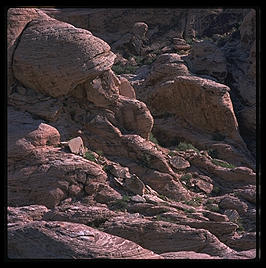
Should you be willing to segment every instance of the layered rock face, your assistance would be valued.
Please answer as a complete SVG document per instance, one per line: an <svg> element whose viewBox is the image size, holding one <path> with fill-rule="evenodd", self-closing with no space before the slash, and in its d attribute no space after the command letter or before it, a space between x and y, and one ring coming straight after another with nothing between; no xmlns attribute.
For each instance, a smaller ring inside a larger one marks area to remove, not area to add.
<svg viewBox="0 0 266 268"><path fill-rule="evenodd" d="M10 8L8 12L8 152L8 176L7 180L8 200L7 216L8 236L8 258L13 259L232 259L251 259L256 257L256 175L254 171L254 161L239 133L238 121L230 98L230 88L221 81L216 82L211 79L215 74L215 64L210 65L207 74L210 80L197 73L200 60L186 65L186 59L175 53L159 53L152 64L143 66L136 74L117 74L113 68L116 56L112 49L112 45L127 48L128 53L147 55L148 37L156 43L156 32L149 32L149 20L141 20L147 15L153 24L168 25L174 18L166 16L170 10L131 10L124 19L130 21L126 24L116 21L119 31L118 38L107 26L100 13L110 17L124 12L124 8L111 11L92 9L68 10L68 18L59 10L52 10L32 8ZM194 36L195 18L200 18L199 13L174 10L179 18L188 18L175 37L175 45L189 52L194 47L183 42L184 35ZM97 23L103 26L102 33L104 40L94 35ZM221 67L216 78L226 80ZM212 14L221 14L219 10L205 12L205 16ZM121 41L121 36L126 35L129 28L130 34ZM160 17L151 16L159 12ZM110 45L105 41L113 39ZM83 15L90 15L86 20Z"/></svg>

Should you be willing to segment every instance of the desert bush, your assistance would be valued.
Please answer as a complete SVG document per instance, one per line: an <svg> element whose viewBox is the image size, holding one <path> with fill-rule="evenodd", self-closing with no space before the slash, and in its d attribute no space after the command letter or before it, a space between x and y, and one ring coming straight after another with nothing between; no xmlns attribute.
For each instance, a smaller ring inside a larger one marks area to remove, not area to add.
<svg viewBox="0 0 266 268"><path fill-rule="evenodd" d="M229 168L231 169L236 167L232 164L228 163L224 161L222 161L218 159L212 159L212 163L218 166L220 166L225 168Z"/></svg>
<svg viewBox="0 0 266 268"><path fill-rule="evenodd" d="M187 151L185 150L191 149L197 152L198 154L199 152L200 151L191 144L183 142L180 142L177 147L176 150L179 151Z"/></svg>
<svg viewBox="0 0 266 268"><path fill-rule="evenodd" d="M85 159L95 162L97 161L95 155L91 152L87 151L86 153L85 151L84 157Z"/></svg>
<svg viewBox="0 0 266 268"><path fill-rule="evenodd" d="M111 69L117 74L119 75L122 74L135 74L136 70L137 70L138 66L128 65L114 64Z"/></svg>

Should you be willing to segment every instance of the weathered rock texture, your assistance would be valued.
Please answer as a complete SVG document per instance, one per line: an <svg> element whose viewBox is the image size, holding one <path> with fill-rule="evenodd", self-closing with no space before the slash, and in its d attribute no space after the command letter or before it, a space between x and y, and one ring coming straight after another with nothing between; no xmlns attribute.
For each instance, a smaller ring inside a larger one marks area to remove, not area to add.
<svg viewBox="0 0 266 268"><path fill-rule="evenodd" d="M231 99L231 90L226 84L232 65L223 65L229 54L225 47L211 45L218 57L207 57L210 63L199 77L198 68L204 60L196 58L196 54L205 55L195 44L187 44L189 38L200 36L204 34L212 35L210 27L203 21L215 22L215 32L220 34L234 26L247 12L243 25L254 17L249 12L214 10L124 9L52 9L43 9L47 14L36 8L10 8L8 12L8 149L8 206L7 210L8 242L8 257L12 259L90 259L94 258L123 259L192 259L251 259L256 257L256 175L254 171L254 161L239 132L238 120ZM118 76L112 69L115 57L111 47L117 51L124 47L127 59L120 53L119 62L145 64L134 74L122 74ZM251 49L250 60L254 57L253 35L241 25L241 41L246 49ZM172 49L183 50L194 55L190 65ZM215 58L220 63L216 70L214 62ZM133 55L146 58L129 58ZM153 64L146 64L152 59Z"/></svg>
<svg viewBox="0 0 266 268"><path fill-rule="evenodd" d="M39 19L34 20L27 24L27 26L20 37L20 41L14 53L13 60L13 68L15 77L27 87L34 89L51 96L56 97L66 95L71 91L79 84L90 78L94 78L102 72L110 68L114 60L115 56L110 50L109 45L100 39L95 37L87 30L75 28L74 26L61 22L50 19L40 17ZM71 52L72 57L68 57Z"/></svg>
<svg viewBox="0 0 266 268"><path fill-rule="evenodd" d="M104 233L86 225L59 221L52 222L36 221L35 222L27 223L21 225L10 227L8 234L9 257L13 259L19 258L28 259L26 258L35 259L90 259L94 258L123 259L158 259L163 258L158 255L148 250L142 248L138 245L130 241Z"/></svg>

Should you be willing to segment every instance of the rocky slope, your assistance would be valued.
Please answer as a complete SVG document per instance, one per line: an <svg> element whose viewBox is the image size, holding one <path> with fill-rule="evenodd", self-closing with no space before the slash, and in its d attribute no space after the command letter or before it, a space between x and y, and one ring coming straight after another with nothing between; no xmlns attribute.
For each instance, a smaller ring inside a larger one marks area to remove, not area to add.
<svg viewBox="0 0 266 268"><path fill-rule="evenodd" d="M254 11L206 10L159 10L95 9L53 9L13 8L8 10L8 205L7 211L8 229L8 258L53 259L91 259L95 258L130 259L251 259L256 257L256 184L254 140L254 116L236 109L253 109L255 99L248 98L251 103L244 102L245 94L255 94L255 44L255 36L244 25L254 20ZM250 61L242 64L236 54L233 62L228 62L231 44L236 41ZM232 71L235 65L250 70L250 75L246 77ZM213 32L221 36L216 37L219 42L198 40L203 35L211 36ZM231 30L237 23L241 23L239 37ZM217 23L215 29L208 28L207 20ZM229 37L225 41L222 35L227 32ZM113 25L119 25L117 32L113 31ZM188 45L188 37L194 40Z"/></svg>

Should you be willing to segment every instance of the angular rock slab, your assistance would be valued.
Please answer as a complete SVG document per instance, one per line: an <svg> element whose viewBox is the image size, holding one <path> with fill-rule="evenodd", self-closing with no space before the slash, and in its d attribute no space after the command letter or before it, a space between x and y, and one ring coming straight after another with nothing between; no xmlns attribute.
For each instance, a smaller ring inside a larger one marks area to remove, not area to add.
<svg viewBox="0 0 266 268"><path fill-rule="evenodd" d="M167 252L182 251L193 251L202 253L206 253L213 256L222 256L231 252L232 250L220 241L212 234L208 231L203 229L195 229L185 225L181 225L162 221L151 221L143 218L135 217L136 218L122 216L105 222L102 226L105 232L125 238L135 242L143 247L160 254Z"/></svg>
<svg viewBox="0 0 266 268"><path fill-rule="evenodd" d="M71 152L75 154L82 155L85 153L85 150L82 138L81 137L78 137L74 138L69 141L68 142L68 146Z"/></svg>
<svg viewBox="0 0 266 268"><path fill-rule="evenodd" d="M85 259L100 258L123 259L160 259L161 257L151 251L145 249L131 241L99 231L86 225L81 224L55 221L54 222L37 221L33 222L11 227L8 231L8 255L10 259L22 258L41 259L39 258L54 259Z"/></svg>

